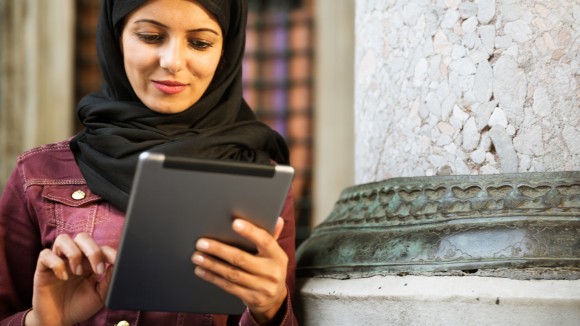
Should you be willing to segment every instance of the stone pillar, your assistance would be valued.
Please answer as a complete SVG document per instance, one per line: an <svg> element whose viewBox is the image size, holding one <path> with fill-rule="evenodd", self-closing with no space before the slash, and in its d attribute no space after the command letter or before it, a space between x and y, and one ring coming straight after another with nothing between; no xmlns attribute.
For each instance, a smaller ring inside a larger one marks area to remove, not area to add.
<svg viewBox="0 0 580 326"><path fill-rule="evenodd" d="M16 156L23 151L44 143L61 140L71 136L74 106L73 101L73 73L74 59L73 54L74 32L74 0L5 0L0 2L0 161L0 193L9 174L16 163Z"/></svg>
<svg viewBox="0 0 580 326"><path fill-rule="evenodd" d="M408 176L478 174L580 170L580 3L573 1L478 0L472 1L450 0L372 1L357 1L356 15L356 144L356 183L365 183L392 177Z"/></svg>
<svg viewBox="0 0 580 326"><path fill-rule="evenodd" d="M580 318L580 102L580 4L576 1L478 0L365 0L356 2L355 113L355 185L343 191L329 217L317 227L298 250L299 302L303 323L310 325L547 325L575 325Z"/></svg>

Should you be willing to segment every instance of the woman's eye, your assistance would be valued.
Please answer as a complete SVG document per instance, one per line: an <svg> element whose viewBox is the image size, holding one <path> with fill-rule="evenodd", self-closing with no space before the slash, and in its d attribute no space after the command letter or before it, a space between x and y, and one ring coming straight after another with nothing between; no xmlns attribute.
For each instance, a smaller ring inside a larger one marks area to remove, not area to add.
<svg viewBox="0 0 580 326"><path fill-rule="evenodd" d="M147 43L151 43L153 44L162 42L164 38L161 34L147 33L136 33L136 34L139 38L140 39Z"/></svg>
<svg viewBox="0 0 580 326"><path fill-rule="evenodd" d="M210 42L198 40L192 40L189 42L191 47L198 50L204 50L209 48L213 45Z"/></svg>

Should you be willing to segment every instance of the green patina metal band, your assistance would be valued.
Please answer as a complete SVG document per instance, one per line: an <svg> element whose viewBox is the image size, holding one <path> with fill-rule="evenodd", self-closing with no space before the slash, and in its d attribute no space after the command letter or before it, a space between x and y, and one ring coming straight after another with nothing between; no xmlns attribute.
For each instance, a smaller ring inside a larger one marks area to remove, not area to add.
<svg viewBox="0 0 580 326"><path fill-rule="evenodd" d="M512 174L394 178L379 182L354 186L344 190L328 218L314 229L309 238L297 249L297 276L318 276L342 274L351 276L389 273L444 272L460 270L516 268L570 268L578 273L580 266L580 171Z"/></svg>

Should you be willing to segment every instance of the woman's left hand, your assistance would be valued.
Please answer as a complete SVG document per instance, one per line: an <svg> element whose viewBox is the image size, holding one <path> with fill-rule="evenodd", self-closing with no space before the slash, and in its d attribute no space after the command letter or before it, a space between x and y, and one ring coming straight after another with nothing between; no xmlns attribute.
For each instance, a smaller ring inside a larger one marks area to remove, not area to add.
<svg viewBox="0 0 580 326"><path fill-rule="evenodd" d="M286 299L287 295L286 280L288 257L278 243L277 240L284 226L283 218L278 219L273 235L249 222L242 219L234 220L232 227L239 234L255 244L257 251L255 255L217 241L205 238L199 239L196 244L197 251L192 256L193 263L197 265L195 272L201 278L220 287L226 291L238 297L246 304L255 320L261 324L267 323L274 317Z"/></svg>

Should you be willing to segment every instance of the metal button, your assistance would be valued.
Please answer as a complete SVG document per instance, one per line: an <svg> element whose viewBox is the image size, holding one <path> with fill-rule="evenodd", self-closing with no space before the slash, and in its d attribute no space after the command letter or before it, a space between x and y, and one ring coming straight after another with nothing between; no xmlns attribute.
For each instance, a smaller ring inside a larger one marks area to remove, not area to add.
<svg viewBox="0 0 580 326"><path fill-rule="evenodd" d="M72 193L72 198L76 200L81 200L85 198L86 196L85 192L81 190L78 190Z"/></svg>
<svg viewBox="0 0 580 326"><path fill-rule="evenodd" d="M120 322L115 325L117 326L130 326L130 323L124 320L120 321Z"/></svg>

